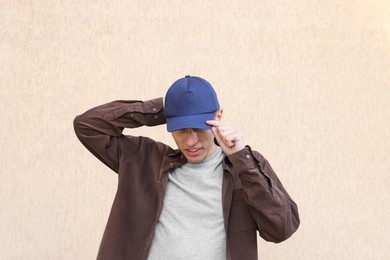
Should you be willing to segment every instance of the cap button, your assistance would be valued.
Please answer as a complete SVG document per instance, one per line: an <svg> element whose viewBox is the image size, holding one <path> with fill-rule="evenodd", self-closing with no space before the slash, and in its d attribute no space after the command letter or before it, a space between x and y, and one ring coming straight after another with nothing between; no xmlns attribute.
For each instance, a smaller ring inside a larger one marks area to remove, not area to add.
<svg viewBox="0 0 390 260"><path fill-rule="evenodd" d="M192 77L190 75L186 75L185 78L187 78Z"/></svg>

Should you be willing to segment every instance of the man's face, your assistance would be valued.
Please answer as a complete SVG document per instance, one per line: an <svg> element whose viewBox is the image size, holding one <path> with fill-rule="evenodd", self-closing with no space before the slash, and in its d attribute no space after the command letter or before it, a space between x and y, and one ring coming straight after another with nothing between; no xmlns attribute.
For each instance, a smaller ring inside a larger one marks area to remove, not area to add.
<svg viewBox="0 0 390 260"><path fill-rule="evenodd" d="M193 129L185 129L172 132L172 135L179 149L190 163L198 163L202 161L206 158L213 154L216 148L214 141L214 136L210 130Z"/></svg>
<svg viewBox="0 0 390 260"><path fill-rule="evenodd" d="M193 163L198 163L202 161L213 154L216 149L216 146L214 142L214 136L210 130L206 130L189 128L172 132L172 135L179 149L186 158L188 162ZM215 120L220 120L222 116L222 110L218 110L215 116Z"/></svg>

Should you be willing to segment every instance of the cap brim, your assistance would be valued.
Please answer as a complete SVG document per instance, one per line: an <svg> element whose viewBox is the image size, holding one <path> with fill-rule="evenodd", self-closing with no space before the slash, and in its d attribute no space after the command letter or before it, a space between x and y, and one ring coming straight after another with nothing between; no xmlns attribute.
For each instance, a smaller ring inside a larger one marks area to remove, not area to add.
<svg viewBox="0 0 390 260"><path fill-rule="evenodd" d="M167 128L168 132L172 132L175 131L190 128L207 130L212 128L210 127L213 127L207 124L206 123L207 120L213 120L215 115L215 111L210 113L201 114L195 115L191 115L172 117L168 117L166 118Z"/></svg>

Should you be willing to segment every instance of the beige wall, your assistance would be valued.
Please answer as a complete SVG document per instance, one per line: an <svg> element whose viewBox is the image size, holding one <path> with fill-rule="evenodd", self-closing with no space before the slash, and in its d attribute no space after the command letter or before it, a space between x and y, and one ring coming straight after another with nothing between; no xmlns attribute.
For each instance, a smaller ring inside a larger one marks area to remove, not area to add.
<svg viewBox="0 0 390 260"><path fill-rule="evenodd" d="M0 0L0 81L1 87L0 172L0 259L94 259L116 189L116 175L88 153L74 136L72 125L74 116L93 106L116 99L147 99L163 95L173 81L187 74L204 76L216 87L225 112L225 123L242 127L247 142L266 156L289 192L299 205L302 223L298 232L288 241L275 245L259 240L259 255L261 259L389 259L388 235L390 231L390 156L390 2L386 0L276 1L200 1L52 0ZM133 132L173 144L165 127L139 129Z"/></svg>

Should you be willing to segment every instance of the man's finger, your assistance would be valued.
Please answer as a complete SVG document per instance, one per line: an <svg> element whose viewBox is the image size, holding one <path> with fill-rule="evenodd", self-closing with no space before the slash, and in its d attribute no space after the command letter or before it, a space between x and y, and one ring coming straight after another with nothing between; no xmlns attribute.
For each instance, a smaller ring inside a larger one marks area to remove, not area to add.
<svg viewBox="0 0 390 260"><path fill-rule="evenodd" d="M208 120L207 119L206 124L217 127L221 126L223 124L219 121L215 120Z"/></svg>
<svg viewBox="0 0 390 260"><path fill-rule="evenodd" d="M210 130L211 130L211 131L218 143L219 145L221 142L221 141L217 128L213 126Z"/></svg>

